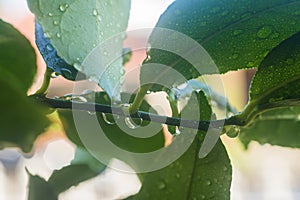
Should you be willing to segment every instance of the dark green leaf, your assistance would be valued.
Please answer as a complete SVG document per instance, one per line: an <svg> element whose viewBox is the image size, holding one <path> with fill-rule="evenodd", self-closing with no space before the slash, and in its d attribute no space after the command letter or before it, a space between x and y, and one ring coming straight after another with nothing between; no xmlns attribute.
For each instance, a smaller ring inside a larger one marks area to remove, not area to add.
<svg viewBox="0 0 300 200"><path fill-rule="evenodd" d="M29 182L29 189L28 200L42 200L40 199L47 200L58 200L57 195L56 195L52 186L42 178L38 176L34 176L30 175Z"/></svg>
<svg viewBox="0 0 300 200"><path fill-rule="evenodd" d="M251 85L250 94L250 100L248 105L244 111L237 117L249 123L259 113L272 108L294 106L300 106L300 32L299 32L283 42L269 53L260 65Z"/></svg>
<svg viewBox="0 0 300 200"><path fill-rule="evenodd" d="M58 74L69 80L79 80L86 79L85 75L84 75L76 70L73 66L68 64L61 58L57 55L57 51L56 50L51 44L50 39L46 37L44 32L43 32L42 28L38 22L36 22L35 34L36 36L36 42L37 46L47 65L47 67L51 69Z"/></svg>
<svg viewBox="0 0 300 200"><path fill-rule="evenodd" d="M271 51L263 61L259 67L257 72L252 82L250 93L250 97L251 101L254 101L260 104L267 103L273 103L279 101L290 99L295 99L300 98L300 36L300 32L299 32L283 42L278 46Z"/></svg>
<svg viewBox="0 0 300 200"><path fill-rule="evenodd" d="M43 132L45 128L49 125L47 118L40 113L44 109L39 105L30 101L26 96L26 93L32 82L36 71L35 59L35 55L33 50L26 38L10 25L0 20L0 49L1 53L0 66L0 70L1 74L0 79L0 89L2 93L0 100L0 107L1 111L0 118L1 123L0 130L0 134L1 148L9 146L17 146L26 152L30 151L35 140L38 135Z"/></svg>
<svg viewBox="0 0 300 200"><path fill-rule="evenodd" d="M144 177L141 191L136 195L128 199L208 199L223 200L230 199L231 171L230 161L223 145L219 140L215 147L209 155L202 159L198 159L198 152L203 141L205 132L200 131L189 148L180 158L170 165L160 170L148 173L149 174L143 174ZM201 120L208 120L211 116L211 109L203 93L198 94L198 101L192 98L182 112L189 112L191 119L198 118L198 113L195 113L195 107L199 106ZM174 139L181 141L184 134L193 134L193 129L184 129L181 134ZM168 157L172 155L164 155Z"/></svg>
<svg viewBox="0 0 300 200"><path fill-rule="evenodd" d="M234 1L236 0L177 0L170 6L160 18L156 26L177 31L187 35L202 45L212 58L218 67L220 73L224 73L229 71L234 70L258 67L261 62L268 53L271 50L287 38L300 31L300 16L299 12L300 6L300 2L296 0L268 0L264 1L246 0ZM195 52L191 49L185 48L184 44L178 46L179 50L183 55L177 55L158 49L151 49L148 55L152 58L146 61L147 64L152 63L158 63L170 66L175 69L188 80L200 76L199 72L186 60L182 58ZM167 38L163 38L160 31L154 31L149 41L152 47L159 46L163 48L167 41L171 42L179 40L178 35L168 35ZM141 79L146 78L158 81L166 78L166 75L160 77L158 73L151 76L151 65L142 67L141 72ZM219 73L213 69L207 67L200 72L203 74ZM183 80L172 80L167 81L169 85L178 84ZM159 71L160 74L166 74L170 72ZM198 69L204 66L193 66ZM157 90L161 87L156 87L152 90ZM194 55L201 58L202 55Z"/></svg>
<svg viewBox="0 0 300 200"><path fill-rule="evenodd" d="M241 133L239 137L246 147L252 141L256 141L260 143L260 144L264 144L268 143L272 145L276 145L288 147L300 148L300 107L291 107L289 108L282 108L270 111L265 112L258 117L251 126L247 127L241 129Z"/></svg>
<svg viewBox="0 0 300 200"><path fill-rule="evenodd" d="M34 77L36 73L37 68L36 67L36 59L34 50L27 39L20 33L11 25L6 23L0 19L0 71L1 75L4 79L5 74L2 75L3 72L9 73L15 79L11 80L7 77L5 81L11 82L18 83L17 88L25 94L33 82Z"/></svg>

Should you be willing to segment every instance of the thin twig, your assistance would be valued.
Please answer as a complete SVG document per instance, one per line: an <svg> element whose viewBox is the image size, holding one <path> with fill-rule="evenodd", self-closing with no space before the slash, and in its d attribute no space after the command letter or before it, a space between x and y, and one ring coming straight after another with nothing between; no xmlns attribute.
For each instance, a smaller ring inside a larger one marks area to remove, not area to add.
<svg viewBox="0 0 300 200"><path fill-rule="evenodd" d="M129 117L138 119L139 118L148 121L175 126L186 128L190 128L195 129L206 131L210 127L217 128L221 128L225 125L233 125L237 123L233 120L227 119L222 120L204 121L190 120L172 117L163 116L155 114L142 111L137 111L136 113L129 115L128 112L124 112L124 108L119 106L115 106L93 103L87 102L85 103L68 101L59 99L54 99L48 98L44 96L31 96L37 101L43 103L52 108L61 109L70 109L86 111L101 113L108 113L125 117Z"/></svg>

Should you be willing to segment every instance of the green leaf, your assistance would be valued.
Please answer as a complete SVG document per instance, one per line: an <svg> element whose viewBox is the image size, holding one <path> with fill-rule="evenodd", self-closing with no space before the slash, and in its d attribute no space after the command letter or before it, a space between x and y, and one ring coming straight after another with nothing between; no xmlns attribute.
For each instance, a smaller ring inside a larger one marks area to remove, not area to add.
<svg viewBox="0 0 300 200"><path fill-rule="evenodd" d="M145 153L154 151L159 149L164 146L164 137L161 125L159 124L153 124L153 130L159 130L159 132L152 136L145 138L141 138L145 132L141 132L141 128L131 129L126 125L124 117L118 117L117 124L110 124L105 121L102 114L98 112L97 117L99 124L105 135L114 145L123 150L136 153ZM72 142L81 147L86 148L82 142L79 136L74 123L74 119L71 111L65 110L58 110L59 114L65 129L67 135ZM97 92L95 95L96 103L107 105L111 105L111 102L109 98L105 93L101 92ZM122 96L123 102L132 102L135 97L128 94L123 93ZM111 152L97 152L109 159L114 157L118 155L112 155ZM150 110L150 105L143 101L141 106L141 110L148 111ZM82 111L81 114L85 120L92 117L86 112ZM134 161L129 158L118 157L118 159L134 163ZM150 123L144 120L141 125L143 127ZM112 121L112 115L105 115ZM101 146L101 141L99 141L99 146ZM88 99L89 100L88 96L84 96ZM139 167L137 166L130 166L133 167ZM87 133L89 128L87 127Z"/></svg>
<svg viewBox="0 0 300 200"><path fill-rule="evenodd" d="M11 25L5 22L0 19L0 71L1 75L4 79L5 74L1 74L5 72L10 74L13 79L14 80L10 80L7 76L7 82L18 83L18 88L25 94L33 82L34 77L36 73L37 68L36 67L36 59L34 50L27 39L18 31Z"/></svg>
<svg viewBox="0 0 300 200"><path fill-rule="evenodd" d="M87 75L88 78L96 82L112 97L115 87L120 85L119 79L123 76L122 53L122 46L125 35L120 33L124 32L127 26L130 8L130 0L89 0L85 1L67 0L63 2L59 0L50 1L46 0L27 0L30 10L35 14L45 33L57 51L60 57L65 60L68 64L72 65L79 71ZM101 47L96 49L101 51L100 56L94 57L91 55L85 60L92 50L101 44ZM113 41L108 39L116 34L120 34L113 39Z"/></svg>
<svg viewBox="0 0 300 200"><path fill-rule="evenodd" d="M0 134L1 148L13 146L13 147L17 146L26 152L30 151L35 140L38 135L43 132L45 128L49 125L49 121L42 113L44 108L37 104L32 102L26 97L26 93L32 82L36 71L35 59L35 55L33 50L26 38L10 25L0 20L0 49L1 53L0 66L0 70L1 74L0 79L0 89L2 93L0 100L0 107L1 111L0 118L1 123L0 130Z"/></svg>
<svg viewBox="0 0 300 200"><path fill-rule="evenodd" d="M34 176L30 175L29 182L29 189L28 200L42 200L40 199L47 200L56 200L58 199L56 194L55 194L54 190L51 185L42 178L38 176Z"/></svg>
<svg viewBox="0 0 300 200"><path fill-rule="evenodd" d="M248 127L242 128L239 138L243 143L246 148L251 141L256 141L260 143L260 144L264 144L268 143L272 145L277 145L287 147L300 148L300 107L291 107L289 108L282 108L266 112L262 114L256 119L252 125Z"/></svg>
<svg viewBox="0 0 300 200"><path fill-rule="evenodd" d="M57 195L65 191L71 187L76 185L84 181L94 177L98 175L100 173L91 169L88 165L84 164L80 164L82 165L72 165L65 167L64 168L60 170L54 171L50 178L48 182L53 188L56 194Z"/></svg>
<svg viewBox="0 0 300 200"><path fill-rule="evenodd" d="M61 58L57 55L57 51L56 50L52 45L49 38L46 37L44 32L43 32L42 28L38 22L36 22L35 31L36 39L36 43L38 48L46 63L47 67L51 69L58 74L69 80L79 80L86 79L85 75L84 75L76 70L73 66L68 64Z"/></svg>
<svg viewBox="0 0 300 200"><path fill-rule="evenodd" d="M259 67L258 70L253 79L250 90L250 100L248 105L244 111L236 117L249 124L259 113L274 108L294 106L300 106L300 32L285 40L268 54Z"/></svg>
<svg viewBox="0 0 300 200"><path fill-rule="evenodd" d="M225 73L231 70L235 70L258 67L261 62L268 53L271 50L287 38L300 31L300 16L299 12L300 6L300 2L296 0L268 0L264 1L246 0L237 1L233 0L177 0L170 6L160 18L156 26L157 27L169 29L185 34L196 41L204 47L218 67L220 73ZM193 55L195 49L189 49L184 45L175 45L176 42L181 44L178 34L173 34L166 37L162 37L161 31L154 31L149 41L152 47L160 47L164 50L164 45L168 42L175 46L182 55L178 55L158 49L153 48L148 52L149 58L145 63L160 63L171 67L175 69L188 80L203 74L219 73L211 68L208 61L208 67L203 70L200 62L195 68L187 60L183 59L184 56ZM166 79L166 76L158 76L161 74L168 74L167 70L158 74L152 72L153 76L151 76L151 69L153 72L153 66L149 65L145 65L141 70L141 79L155 80L156 84L159 80ZM168 81L169 85L182 83L183 80L177 80L173 79ZM201 55L195 55L194 59L198 57L201 63ZM157 86L151 89L155 90L162 88ZM202 69L200 74L197 69Z"/></svg>
<svg viewBox="0 0 300 200"><path fill-rule="evenodd" d="M43 199L50 200L54 200L58 199L58 195L63 192L69 189L69 188L98 175L100 168L96 171L92 170L88 165L84 164L75 164L77 165L72 165L65 167L60 170L55 170L51 176L48 181L46 181L38 176L34 176L30 175L29 188L29 200L38 200Z"/></svg>
<svg viewBox="0 0 300 200"><path fill-rule="evenodd" d="M218 142L215 147L209 155L202 159L198 159L198 152L205 136L205 132L199 131L194 141L189 148L180 158L170 165L160 170L144 174L143 184L140 193L128 199L217 199L230 199L231 171L230 161L225 148L220 140ZM199 106L200 110L200 116L201 120L208 120L211 116L211 109L203 93L202 92L197 95L198 99L192 98L182 112L186 112L190 113L190 118L193 119L197 118L198 113L195 113L195 107ZM174 139L181 141L184 134L193 134L193 129L183 129L181 134Z"/></svg>

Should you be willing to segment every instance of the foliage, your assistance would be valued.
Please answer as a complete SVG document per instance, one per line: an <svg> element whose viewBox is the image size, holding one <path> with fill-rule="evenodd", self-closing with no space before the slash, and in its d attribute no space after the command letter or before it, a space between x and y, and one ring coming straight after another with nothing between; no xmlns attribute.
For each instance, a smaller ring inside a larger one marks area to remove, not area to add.
<svg viewBox="0 0 300 200"><path fill-rule="evenodd" d="M230 199L230 190L232 169L226 150L220 140L206 158L198 158L198 151L204 140L209 123L213 124L220 121L215 119L211 103L221 101L204 88L193 92L187 104L180 113L176 108L178 99L169 95L169 100L172 107L173 119L168 118L166 123L173 134L172 143L166 147L163 129L159 123L150 122L151 117L141 122L141 116L134 112L139 110L148 116L158 117L150 104L143 100L148 91L167 91L189 80L211 74L226 73L233 70L256 69L249 93L249 102L243 111L224 120L224 131L233 136L240 132L239 138L246 146L252 141L290 147L299 148L300 108L300 8L300 0L268 0L264 1L244 0L176 0L161 16L156 27L175 31L184 34L198 45L202 45L210 57L201 63L191 64L185 57L193 53L193 48L181 49L186 40L179 41L178 34L171 34L164 38L155 29L148 40L152 47L148 52L148 56L141 67L140 79L142 83L150 80L154 83L141 86L137 94L132 95L120 92L124 71L124 63L128 61L128 55L124 57L123 44L130 11L130 0L91 0L85 1L65 0L63 4L58 0L51 1L41 0L27 0L29 8L36 15L36 43L48 67L45 76L45 82L37 93L28 97L27 92L33 82L36 72L35 53L29 42L12 26L0 20L0 88L3 94L0 99L1 114L0 139L2 148L13 146L21 148L25 152L31 151L34 141L50 124L47 115L50 107L57 109L67 135L77 147L75 158L69 166L54 172L48 181L36 176L30 175L29 186L29 199L57 199L60 193L79 183L102 173L106 166L95 158L93 152L89 152L76 127L71 110L73 101L78 103L83 118L95 116L106 136L113 144L121 149L138 154L151 152L161 149L166 150L175 145L178 149L186 144L185 135L193 135L194 129L199 129L186 151L170 165L156 171L138 174L143 184L140 193L128 199ZM64 96L53 100L45 96L52 71L71 81L86 79L97 82L106 92L86 93L76 97ZM141 167L134 157L122 157L108 151L98 152L108 160L114 157L129 163L134 170L138 171ZM134 136L146 134L142 129L151 123L156 125L157 133L147 138L138 138ZM182 128L179 122L186 120L201 124L196 127ZM158 48L178 40L173 53ZM169 66L168 70L162 71L155 70L153 63ZM102 112L91 114L89 109L90 105L103 108ZM176 70L184 79L170 75L170 70ZM116 102L129 103L129 108L123 105L115 105ZM121 111L113 115L109 113L118 107ZM176 136L176 125L181 134ZM166 159L173 156L162 154ZM155 83L165 82L164 86ZM129 116L136 118L133 122ZM138 128L134 123L140 123ZM154 166L158 160L153 160ZM214 64L219 68L213 69ZM204 71L203 65L208 66ZM116 55L117 59L111 62Z"/></svg>

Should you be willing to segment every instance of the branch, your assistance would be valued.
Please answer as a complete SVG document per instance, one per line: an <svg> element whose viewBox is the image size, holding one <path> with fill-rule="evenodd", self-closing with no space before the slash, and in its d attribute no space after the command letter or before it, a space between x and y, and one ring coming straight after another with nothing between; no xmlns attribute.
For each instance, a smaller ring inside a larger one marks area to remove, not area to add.
<svg viewBox="0 0 300 200"><path fill-rule="evenodd" d="M36 101L43 103L52 108L61 109L72 109L84 111L88 111L100 113L107 113L121 116L126 117L130 117L136 119L142 119L148 121L155 122L168 125L201 130L206 131L210 127L221 129L224 125L241 125L237 121L232 118L221 120L208 121L204 121L190 120L172 117L163 116L155 114L142 111L138 111L133 114L128 114L128 112L124 112L124 108L119 106L115 106L93 103L88 103L90 102L85 103L55 99L48 98L44 96L29 96Z"/></svg>

